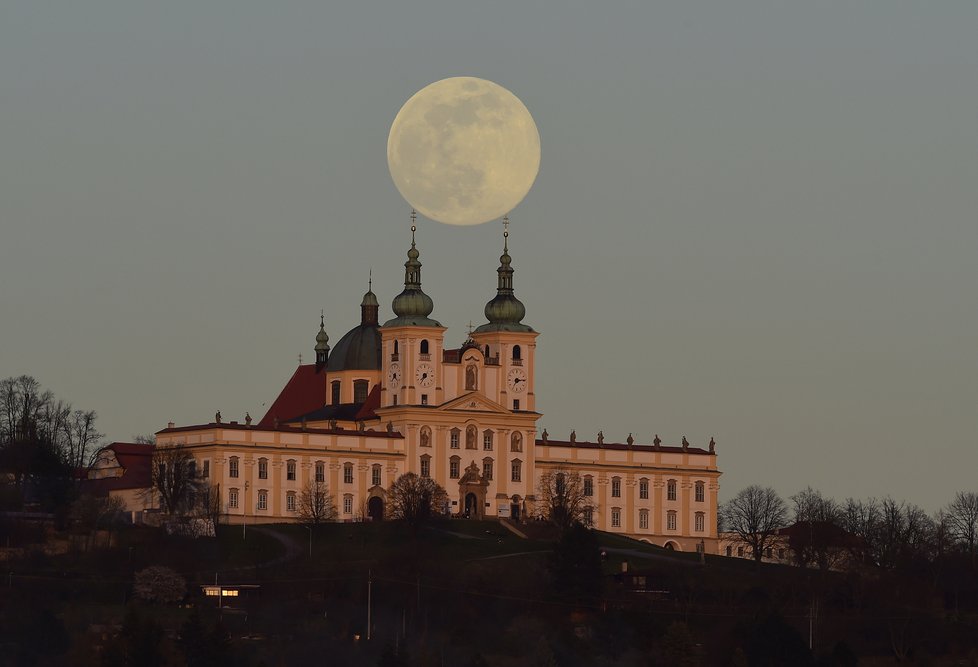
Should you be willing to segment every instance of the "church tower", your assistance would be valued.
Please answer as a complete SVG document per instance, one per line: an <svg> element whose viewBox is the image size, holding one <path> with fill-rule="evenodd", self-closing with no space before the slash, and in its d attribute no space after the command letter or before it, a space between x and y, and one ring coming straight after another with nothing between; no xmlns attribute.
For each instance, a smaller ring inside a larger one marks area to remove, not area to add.
<svg viewBox="0 0 978 667"><path fill-rule="evenodd" d="M401 405L438 405L444 400L441 382L441 370L445 327L429 317L433 310L433 300L421 290L421 265L415 240L416 224L416 213L412 211L412 239L405 268L404 290L391 302L395 317L382 326L383 389L381 400L381 407Z"/></svg>
<svg viewBox="0 0 978 667"><path fill-rule="evenodd" d="M496 395L489 397L509 409L516 411L535 411L534 376L535 340L539 334L529 326L521 322L525 314L525 306L514 294L512 259L508 251L509 221L507 216L504 220L504 248L497 271L497 295L487 303L484 310L488 323L481 325L472 332L471 338L483 351L487 359L494 361L500 366L500 382L496 384Z"/></svg>

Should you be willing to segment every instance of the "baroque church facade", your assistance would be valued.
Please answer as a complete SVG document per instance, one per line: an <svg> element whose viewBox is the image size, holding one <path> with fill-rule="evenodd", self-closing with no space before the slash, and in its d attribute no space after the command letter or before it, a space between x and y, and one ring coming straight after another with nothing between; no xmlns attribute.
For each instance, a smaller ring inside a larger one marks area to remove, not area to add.
<svg viewBox="0 0 978 667"><path fill-rule="evenodd" d="M663 445L657 435L651 445L606 442L600 433L596 442L552 439L546 430L538 434L535 383L535 366L538 332L523 322L526 308L515 295L507 230L497 275L497 294L485 305L486 322L473 330L459 348L446 345L444 326L431 317L435 305L421 287L421 264L413 226L403 290L392 302L393 318L379 324L379 303L371 288L362 298L360 322L331 348L322 318L315 345L316 363L300 364L264 417L257 423L224 422L218 413L212 423L178 427L172 424L156 434L157 447L184 446L194 455L197 473L218 489L227 520L233 523L296 521L300 491L312 482L325 482L336 504L339 521L382 520L390 483L406 471L433 478L448 491L451 515L475 518L498 517L518 522L532 519L541 474L558 469L578 472L593 508L588 515L593 527L683 551L701 548L717 554L718 469L713 441L708 448Z"/></svg>

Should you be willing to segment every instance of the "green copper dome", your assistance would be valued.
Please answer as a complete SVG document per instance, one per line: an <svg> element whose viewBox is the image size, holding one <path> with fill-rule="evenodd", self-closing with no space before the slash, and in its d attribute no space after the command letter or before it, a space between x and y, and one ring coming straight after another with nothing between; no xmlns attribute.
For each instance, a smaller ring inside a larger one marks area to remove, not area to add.
<svg viewBox="0 0 978 667"><path fill-rule="evenodd" d="M419 260L419 253L415 244L414 234L416 227L412 224L412 240L411 247L408 252L408 260L405 264L405 273L404 290L393 299L392 309L396 317L386 322L384 327L411 326L428 326L441 327L440 323L428 317L433 312L433 300L421 290L421 264Z"/></svg>
<svg viewBox="0 0 978 667"><path fill-rule="evenodd" d="M532 332L532 328L520 322L527 313L524 304L515 296L513 288L513 275L514 271L511 265L512 260L508 252L508 230L504 235L504 251L500 258L500 265L497 271L498 279L496 296L486 304L484 312L488 322L475 329L475 333L499 331Z"/></svg>
<svg viewBox="0 0 978 667"><path fill-rule="evenodd" d="M326 363L330 348L328 344L329 339L324 326L324 315L321 313L321 322L320 329L316 337L316 347L315 345L316 361L317 365L321 366Z"/></svg>

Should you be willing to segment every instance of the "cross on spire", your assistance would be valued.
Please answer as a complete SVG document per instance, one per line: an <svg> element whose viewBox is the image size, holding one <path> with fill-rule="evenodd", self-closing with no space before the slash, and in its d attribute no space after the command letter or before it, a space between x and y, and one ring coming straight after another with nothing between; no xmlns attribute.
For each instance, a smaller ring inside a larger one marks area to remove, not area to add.
<svg viewBox="0 0 978 667"><path fill-rule="evenodd" d="M372 291L372 267L369 268L368 281L368 291Z"/></svg>
<svg viewBox="0 0 978 667"><path fill-rule="evenodd" d="M471 320L470 320L467 326L467 332L469 337L471 338L472 333L474 332L475 326Z"/></svg>
<svg viewBox="0 0 978 667"><path fill-rule="evenodd" d="M302 363L302 355L300 352L298 355L298 362L300 366Z"/></svg>

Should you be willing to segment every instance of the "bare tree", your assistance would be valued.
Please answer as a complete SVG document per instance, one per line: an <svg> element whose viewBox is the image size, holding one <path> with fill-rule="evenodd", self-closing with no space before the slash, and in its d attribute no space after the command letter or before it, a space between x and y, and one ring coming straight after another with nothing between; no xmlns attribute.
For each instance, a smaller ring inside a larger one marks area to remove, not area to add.
<svg viewBox="0 0 978 667"><path fill-rule="evenodd" d="M565 530L577 523L586 524L587 515L594 510L595 506L590 496L585 495L583 479L577 471L570 471L562 467L546 470L541 476L539 482L536 509L537 516L552 523L561 530Z"/></svg>
<svg viewBox="0 0 978 667"><path fill-rule="evenodd" d="M951 534L963 547L974 562L978 540L978 494L971 492L958 492L953 500L948 506L945 511L948 528Z"/></svg>
<svg viewBox="0 0 978 667"><path fill-rule="evenodd" d="M794 521L799 522L819 522L836 523L840 513L840 508L834 499L824 497L821 492L809 486L790 497L794 510Z"/></svg>
<svg viewBox="0 0 978 667"><path fill-rule="evenodd" d="M391 518L404 520L413 526L417 526L442 514L448 499L447 491L430 477L422 477L410 472L400 476L392 482L388 492L388 513Z"/></svg>
<svg viewBox="0 0 978 667"><path fill-rule="evenodd" d="M85 551L89 549L99 529L110 529L109 541L111 545L111 529L116 526L125 510L125 503L121 498L108 496L102 497L83 494L72 503L69 514L70 519L77 529L85 535Z"/></svg>
<svg viewBox="0 0 978 667"><path fill-rule="evenodd" d="M749 547L755 561L760 561L766 547L772 543L778 529L785 525L787 512L785 503L773 488L752 485L742 490L722 507L723 524L729 530L735 533L740 541Z"/></svg>
<svg viewBox="0 0 978 667"><path fill-rule="evenodd" d="M200 498L200 493L206 489L204 481L196 475L196 461L190 452L181 446L157 446L154 451L151 467L151 487L146 492L158 494L161 511L168 514L178 514L190 511Z"/></svg>
<svg viewBox="0 0 978 667"><path fill-rule="evenodd" d="M333 497L329 492L327 485L324 481L313 480L306 483L297 496L297 515L302 523L310 525L317 525L335 520L338 515L337 509Z"/></svg>

